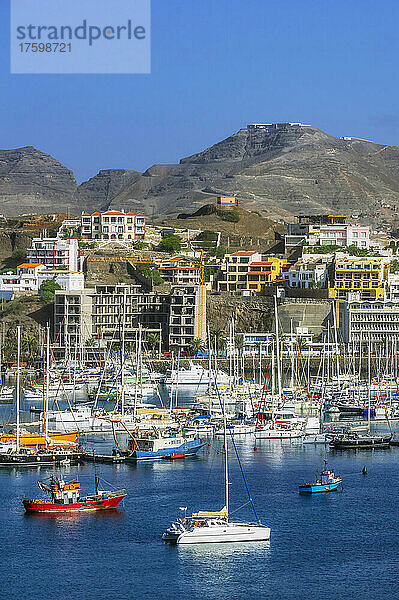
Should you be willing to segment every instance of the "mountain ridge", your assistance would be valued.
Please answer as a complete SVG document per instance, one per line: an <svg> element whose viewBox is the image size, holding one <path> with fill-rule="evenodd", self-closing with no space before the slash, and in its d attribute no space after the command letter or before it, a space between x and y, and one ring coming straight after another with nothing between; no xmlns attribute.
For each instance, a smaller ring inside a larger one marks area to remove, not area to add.
<svg viewBox="0 0 399 600"><path fill-rule="evenodd" d="M260 211L266 217L276 220L291 220L295 214L333 212L362 215L364 220L376 223L396 223L399 206L399 147L380 144L351 137L334 137L311 125L283 123L279 124L250 125L237 131L230 136L195 154L182 158L178 164L154 164L142 173L132 169L103 169L96 175L78 186L72 172L51 156L29 146L20 149L0 151L0 211L6 214L19 214L23 212L44 212L43 207L51 206L55 210L61 211L68 207L73 212L122 208L142 211L151 216L174 216L188 209L192 210L210 202L219 194L236 194L243 208Z"/></svg>

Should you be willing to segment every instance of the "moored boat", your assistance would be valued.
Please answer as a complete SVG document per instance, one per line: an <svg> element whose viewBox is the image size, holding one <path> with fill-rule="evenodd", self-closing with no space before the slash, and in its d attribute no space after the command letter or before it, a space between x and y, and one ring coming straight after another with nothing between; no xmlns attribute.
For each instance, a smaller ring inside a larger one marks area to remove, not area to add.
<svg viewBox="0 0 399 600"><path fill-rule="evenodd" d="M311 483L307 482L299 486L299 493L305 493L309 494L318 493L326 493L330 492L337 491L342 483L342 478L335 474L333 470L327 469L327 463L325 460L325 469L320 473L320 478L316 478L316 481Z"/></svg>
<svg viewBox="0 0 399 600"><path fill-rule="evenodd" d="M361 449L384 448L389 448L392 435L382 435L367 433L347 432L336 436L330 442L330 446L335 449L341 450L350 449Z"/></svg>
<svg viewBox="0 0 399 600"><path fill-rule="evenodd" d="M61 475L56 478L52 476L48 485L41 481L37 482L40 488L51 496L51 500L37 499L24 499L23 503L26 513L57 514L106 510L115 510L126 496L125 490L111 491L100 490L98 486L99 482L97 475L95 475L95 490L93 494L85 497L80 497L80 493L81 487L79 481L65 482Z"/></svg>

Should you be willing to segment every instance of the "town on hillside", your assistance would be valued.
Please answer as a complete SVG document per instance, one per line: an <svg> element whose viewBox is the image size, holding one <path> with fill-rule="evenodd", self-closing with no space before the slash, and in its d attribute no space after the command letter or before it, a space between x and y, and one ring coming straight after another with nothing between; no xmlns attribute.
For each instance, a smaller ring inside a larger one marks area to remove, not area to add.
<svg viewBox="0 0 399 600"><path fill-rule="evenodd" d="M278 224L264 237L260 214L242 210L236 196L218 196L213 204L168 223L154 223L145 214L119 210L110 210L56 218L29 231L29 218L25 218L29 247L22 247L20 240L11 257L4 260L0 283L3 316L19 310L33 297L45 304L54 344L54 357L63 361L75 346L83 348L88 361L99 353L104 357L110 343L137 340L138 331L154 347L159 358L173 355L206 357L210 331L227 330L232 319L244 356L271 355L275 329L272 304L275 297L278 305L280 326L284 336L282 351L301 345L305 354L315 357L327 350L335 353L342 343L358 354L369 343L373 350L396 343L399 335L399 261L397 257L397 243L386 235L373 232L356 217L341 215L298 215L294 223ZM229 346L226 342L216 349L219 355L228 356ZM249 318L260 311L265 315L263 319Z"/></svg>

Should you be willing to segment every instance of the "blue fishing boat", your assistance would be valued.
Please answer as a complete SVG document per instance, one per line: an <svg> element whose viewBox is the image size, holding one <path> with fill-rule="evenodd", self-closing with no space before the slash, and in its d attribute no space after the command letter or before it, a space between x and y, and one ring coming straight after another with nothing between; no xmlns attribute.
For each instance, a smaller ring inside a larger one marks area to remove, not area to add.
<svg viewBox="0 0 399 600"><path fill-rule="evenodd" d="M327 469L327 461L323 461L325 462L325 469L320 473L320 478L316 478L316 481L312 483L305 483L299 486L299 493L306 493L310 494L317 493L326 493L336 491L338 490L342 483L342 478L335 474L333 470Z"/></svg>
<svg viewBox="0 0 399 600"><path fill-rule="evenodd" d="M143 436L129 440L128 449L124 454L127 462L132 461L148 460L179 457L180 458L196 455L200 449L204 447L208 443L203 441L195 435L191 434L170 434L152 431Z"/></svg>

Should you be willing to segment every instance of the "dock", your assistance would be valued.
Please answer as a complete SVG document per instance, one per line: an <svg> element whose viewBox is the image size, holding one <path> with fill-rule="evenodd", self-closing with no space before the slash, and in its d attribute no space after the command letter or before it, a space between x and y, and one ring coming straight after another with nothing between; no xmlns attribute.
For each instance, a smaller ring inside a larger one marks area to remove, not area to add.
<svg viewBox="0 0 399 600"><path fill-rule="evenodd" d="M104 455L93 452L91 453L85 453L83 456L83 462L102 463L117 464L125 462L125 457L121 456L111 455Z"/></svg>

